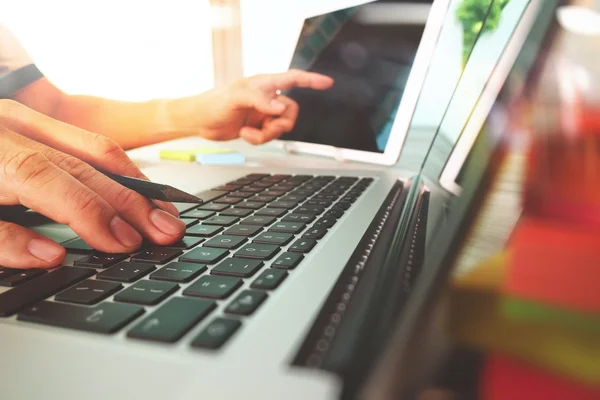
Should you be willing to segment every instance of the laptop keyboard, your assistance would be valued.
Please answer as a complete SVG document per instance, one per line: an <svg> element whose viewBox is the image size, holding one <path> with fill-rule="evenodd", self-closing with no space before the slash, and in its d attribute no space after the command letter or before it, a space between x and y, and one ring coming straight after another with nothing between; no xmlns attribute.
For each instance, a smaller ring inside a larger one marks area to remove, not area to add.
<svg viewBox="0 0 600 400"><path fill-rule="evenodd" d="M16 314L19 321L108 334L127 328L127 338L169 343L176 342L203 320L209 322L189 344L195 348L219 349L268 298L270 293L282 286L294 269L300 267L305 254L309 253L371 184L372 178L297 175L251 174L200 195L211 200L202 205L176 204L187 227L185 238L173 245L163 247L147 244L135 254L103 254L94 251L79 238L64 244L70 254L81 254L70 266L64 266L48 272L40 269L19 270L0 267L0 285L11 288L0 294L0 318Z"/></svg>

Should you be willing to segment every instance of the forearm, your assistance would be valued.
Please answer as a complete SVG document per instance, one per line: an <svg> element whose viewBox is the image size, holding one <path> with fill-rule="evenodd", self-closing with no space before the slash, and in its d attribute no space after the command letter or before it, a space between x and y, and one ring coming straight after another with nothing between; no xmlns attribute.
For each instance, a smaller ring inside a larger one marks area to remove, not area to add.
<svg viewBox="0 0 600 400"><path fill-rule="evenodd" d="M146 102L134 103L111 100L88 96L72 95L64 95L51 113L52 117L87 130L110 137L126 149L156 143L192 134L182 130L169 114L169 105L167 100L154 100Z"/></svg>
<svg viewBox="0 0 600 400"><path fill-rule="evenodd" d="M202 133L191 129L184 123L187 119L184 113L191 111L184 105L180 104L181 100L155 100L138 103L125 102L88 96L74 95L69 95L61 91L44 78L31 84L19 92L15 94L14 99L43 114L89 131L110 137L126 149L132 148L190 135Z"/></svg>

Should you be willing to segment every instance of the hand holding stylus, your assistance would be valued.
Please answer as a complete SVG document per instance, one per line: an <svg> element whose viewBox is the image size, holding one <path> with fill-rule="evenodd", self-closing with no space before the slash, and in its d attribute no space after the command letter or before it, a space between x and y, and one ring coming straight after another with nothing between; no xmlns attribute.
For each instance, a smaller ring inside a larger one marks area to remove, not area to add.
<svg viewBox="0 0 600 400"><path fill-rule="evenodd" d="M177 211L172 204L163 203L158 206L146 197L120 184L98 171L95 167L112 173L145 179L140 170L131 162L122 149L111 140L54 120L12 101L0 100L0 205L22 205L39 212L58 222L69 225L83 240L96 249L105 252L131 252L141 246L143 236L160 245L172 244L184 235L185 224L176 217ZM65 249L58 244L21 226L0 220L0 265L15 268L46 268L58 265L65 257Z"/></svg>

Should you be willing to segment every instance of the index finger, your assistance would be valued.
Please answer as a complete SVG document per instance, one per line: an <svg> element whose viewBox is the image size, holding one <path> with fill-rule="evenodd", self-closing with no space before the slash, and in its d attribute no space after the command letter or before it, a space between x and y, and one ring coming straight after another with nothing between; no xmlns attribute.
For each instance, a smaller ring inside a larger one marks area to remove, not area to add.
<svg viewBox="0 0 600 400"><path fill-rule="evenodd" d="M295 87L306 88L317 90L324 90L330 88L334 82L332 78L321 74L294 69L290 69L289 71L283 73L263 76L264 84L268 90L272 91L283 90L287 90Z"/></svg>

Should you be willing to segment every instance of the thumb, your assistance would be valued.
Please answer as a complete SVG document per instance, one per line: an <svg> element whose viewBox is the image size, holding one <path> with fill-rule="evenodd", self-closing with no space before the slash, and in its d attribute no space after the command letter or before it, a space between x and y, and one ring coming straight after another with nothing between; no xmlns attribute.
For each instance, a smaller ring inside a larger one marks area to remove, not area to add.
<svg viewBox="0 0 600 400"><path fill-rule="evenodd" d="M247 88L241 90L238 96L236 96L237 106L245 108L251 108L263 114L270 115L280 115L286 110L286 104L276 99L277 93L269 94L257 89L251 89Z"/></svg>

